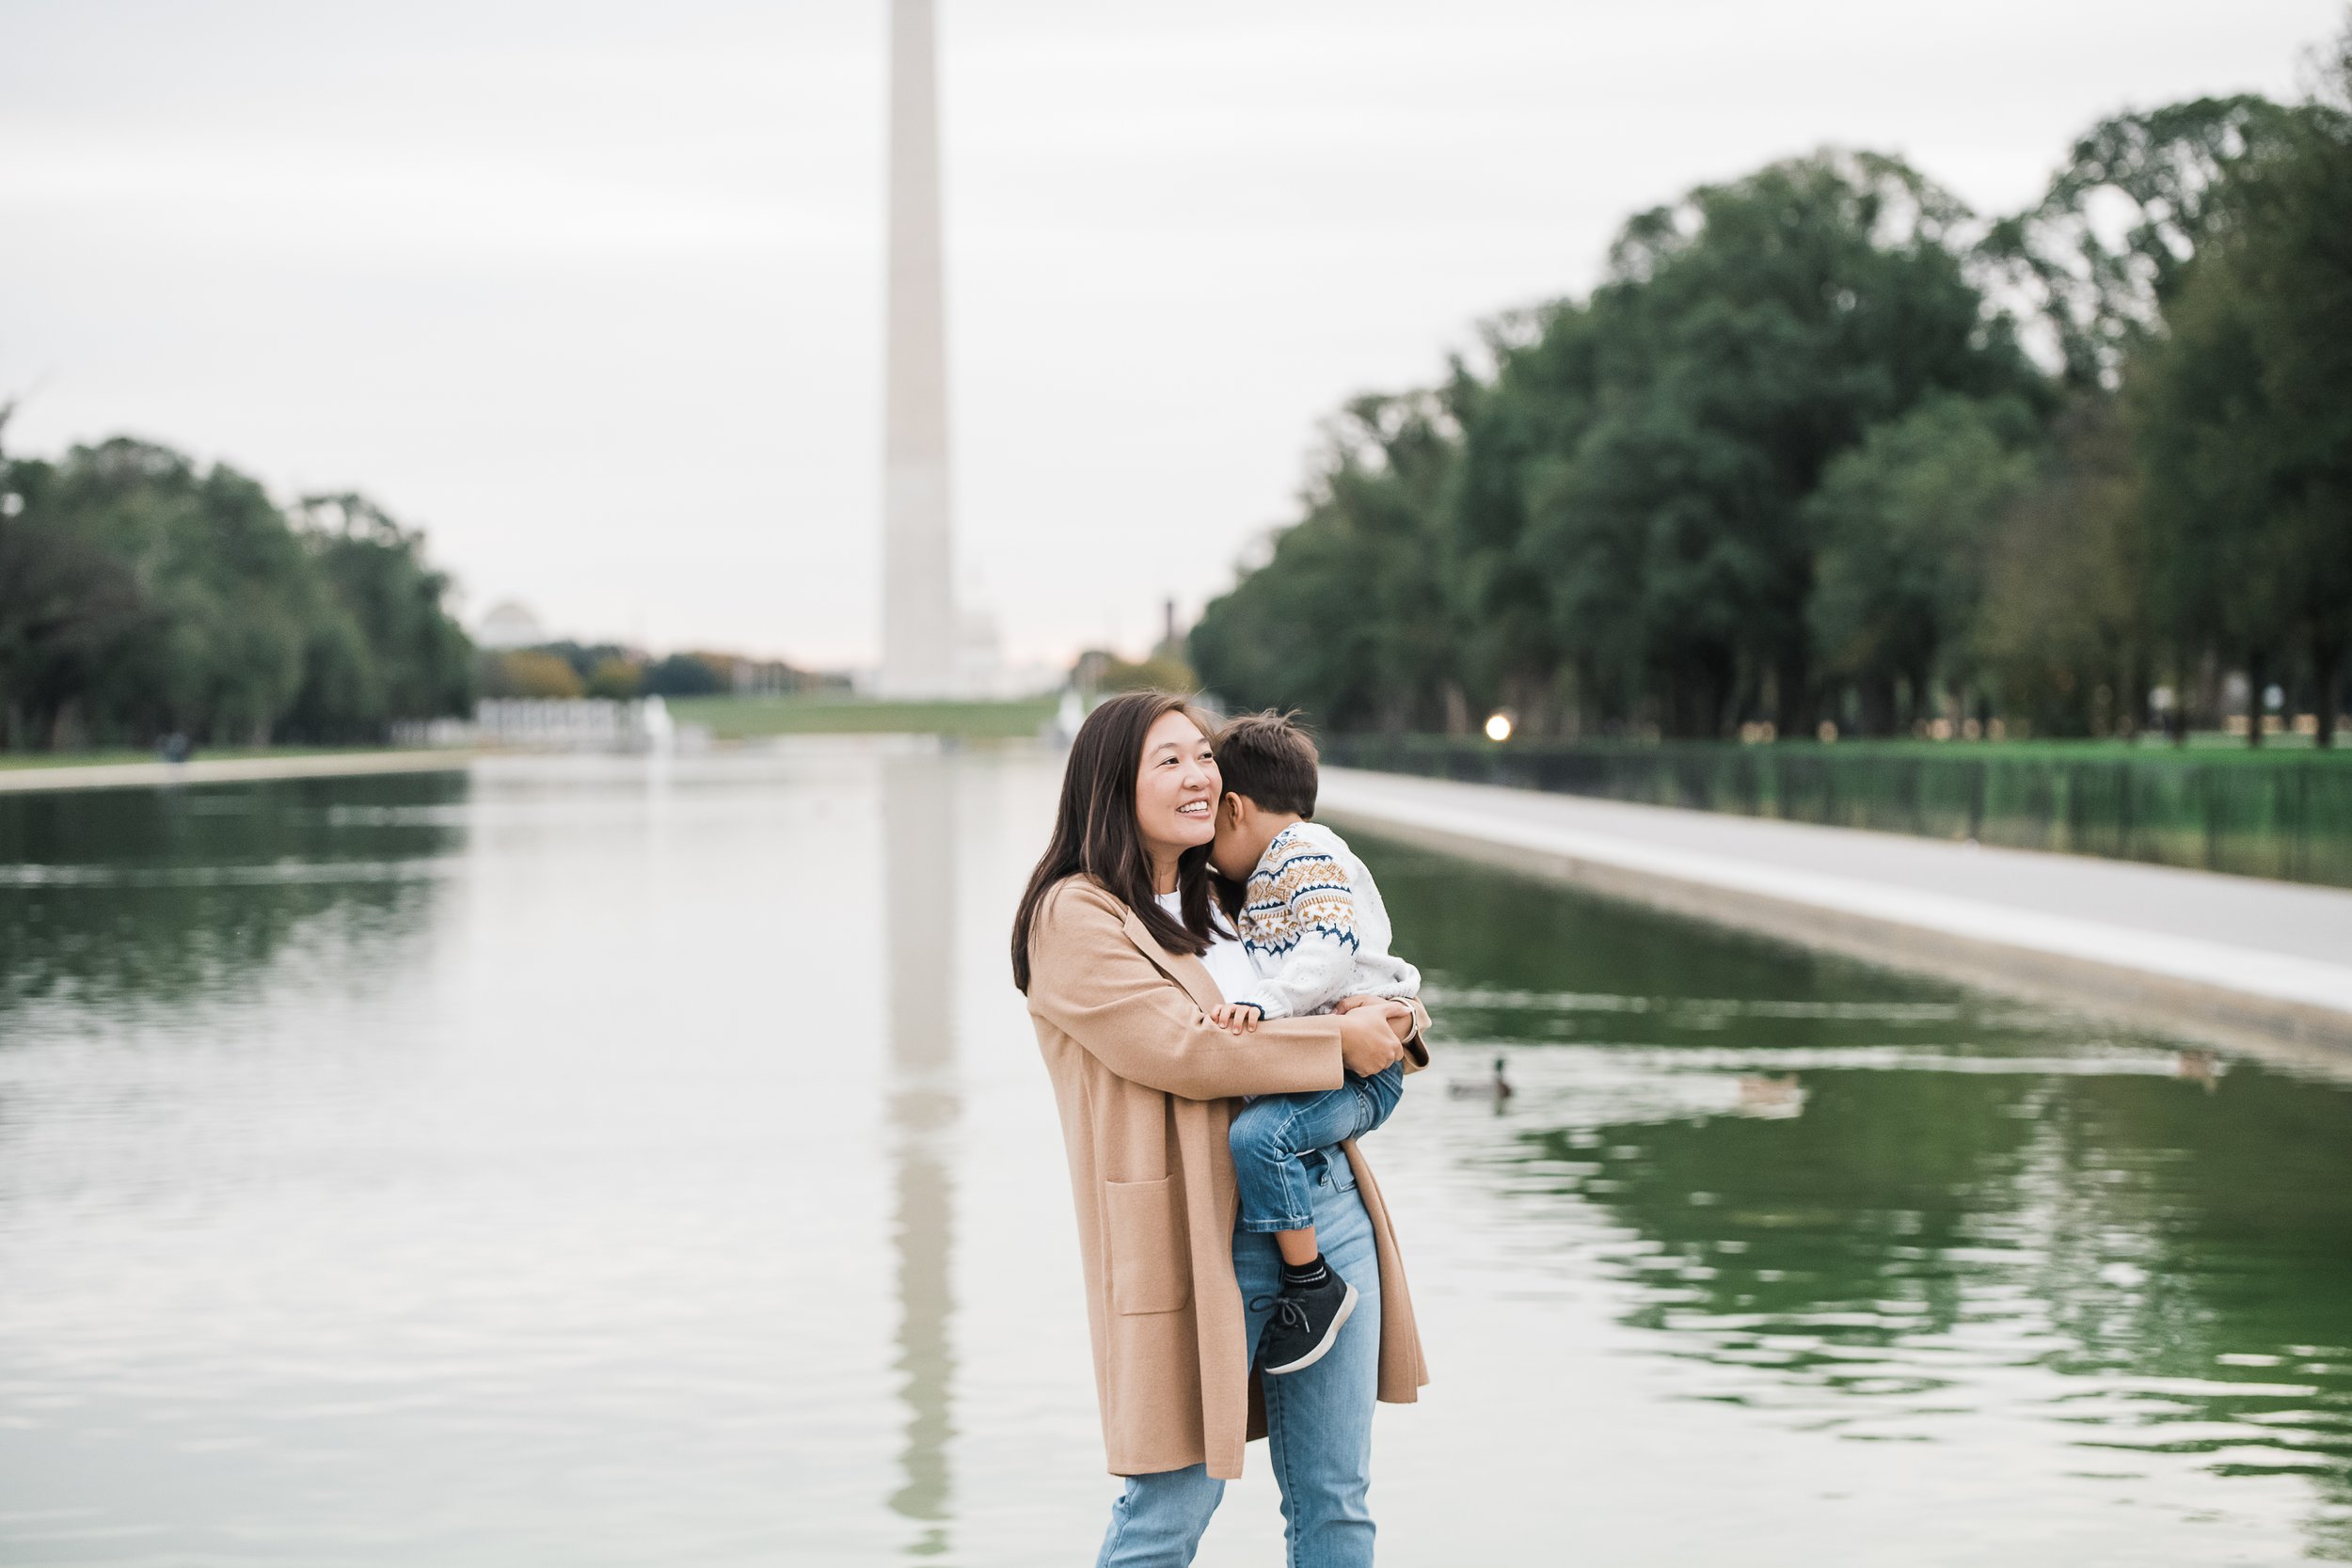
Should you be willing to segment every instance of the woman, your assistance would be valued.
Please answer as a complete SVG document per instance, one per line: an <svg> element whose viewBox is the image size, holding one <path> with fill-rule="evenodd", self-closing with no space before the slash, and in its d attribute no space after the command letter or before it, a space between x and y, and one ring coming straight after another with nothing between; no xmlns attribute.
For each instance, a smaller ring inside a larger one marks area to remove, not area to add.
<svg viewBox="0 0 2352 1568"><path fill-rule="evenodd" d="M1409 1053L1408 1069L1425 1064L1414 1011L1371 999L1340 1014L1270 1022L1241 1037L1212 1024L1205 1014L1224 1000L1211 969L1243 962L1237 942L1215 941L1207 856L1220 788L1207 721L1179 696L1139 692L1110 698L1084 721L1066 768L1055 832L1018 906L1010 953L1057 1094L1071 1165L1101 1414L1111 1472L1127 1478L1098 1560L1101 1568L1188 1563L1229 1480L1240 1476L1246 1438L1268 1433L1295 1563L1310 1568L1372 1563L1374 1528L1365 1506L1374 1400L1411 1402L1427 1378L1395 1245L1376 1186L1352 1142L1318 1154L1314 1220L1327 1258L1360 1290L1359 1304L1331 1352L1311 1368L1267 1383L1251 1378L1251 1355L1278 1291L1279 1256L1269 1236L1235 1233L1237 1196L1227 1134L1237 1096L1338 1087L1346 1069L1369 1076Z"/></svg>

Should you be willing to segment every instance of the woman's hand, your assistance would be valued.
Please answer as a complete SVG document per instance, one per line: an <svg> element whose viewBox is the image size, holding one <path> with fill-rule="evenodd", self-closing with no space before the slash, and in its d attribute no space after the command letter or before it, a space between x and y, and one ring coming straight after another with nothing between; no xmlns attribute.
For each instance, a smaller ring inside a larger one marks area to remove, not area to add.
<svg viewBox="0 0 2352 1568"><path fill-rule="evenodd" d="M1384 1009L1399 1040L1409 1040L1415 1029L1411 1006L1400 1000L1374 995L1350 995L1334 1004L1334 1013L1345 1015L1363 1008L1377 1006Z"/></svg>
<svg viewBox="0 0 2352 1568"><path fill-rule="evenodd" d="M1371 1077L1399 1061L1404 1053L1399 1032L1383 1008L1361 1006L1346 1010L1341 1017L1343 1063L1346 1069L1360 1077ZM1409 1029L1410 1016L1407 1010L1406 1025Z"/></svg>

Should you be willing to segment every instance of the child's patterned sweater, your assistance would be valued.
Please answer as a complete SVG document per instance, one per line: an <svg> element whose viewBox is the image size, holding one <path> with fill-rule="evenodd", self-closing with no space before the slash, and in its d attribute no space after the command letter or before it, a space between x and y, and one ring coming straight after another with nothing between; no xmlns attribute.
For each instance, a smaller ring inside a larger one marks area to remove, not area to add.
<svg viewBox="0 0 2352 1568"><path fill-rule="evenodd" d="M1412 998L1420 991L1417 969L1388 952L1391 932L1384 904L1369 871L1334 832L1310 820L1287 826L1273 839L1248 879L1238 932L1259 981L1233 1002L1258 1006L1268 1020L1322 1013L1351 993Z"/></svg>

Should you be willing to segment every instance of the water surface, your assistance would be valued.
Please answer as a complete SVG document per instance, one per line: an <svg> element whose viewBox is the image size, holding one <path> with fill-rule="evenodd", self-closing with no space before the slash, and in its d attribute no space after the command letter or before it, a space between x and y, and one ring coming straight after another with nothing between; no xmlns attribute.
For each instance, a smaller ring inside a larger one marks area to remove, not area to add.
<svg viewBox="0 0 2352 1568"><path fill-rule="evenodd" d="M0 1560L14 1564L1026 1563L1089 1560L1111 1484L1101 1475L1066 1180L1049 1092L1003 958L1009 907L1041 836L1057 763L1039 754L870 740L713 760L499 762L459 774L0 799ZM1590 899L1366 839L1406 952L1428 972L1444 1040L1372 1149L1397 1217L1437 1382L1376 1429L1384 1562L2154 1564L2352 1560L2352 1093L2336 1082ZM1261 1449L1216 1523L1203 1562L1279 1561L1279 1527ZM1518 1092L1502 1104L1469 1094L1499 1054Z"/></svg>

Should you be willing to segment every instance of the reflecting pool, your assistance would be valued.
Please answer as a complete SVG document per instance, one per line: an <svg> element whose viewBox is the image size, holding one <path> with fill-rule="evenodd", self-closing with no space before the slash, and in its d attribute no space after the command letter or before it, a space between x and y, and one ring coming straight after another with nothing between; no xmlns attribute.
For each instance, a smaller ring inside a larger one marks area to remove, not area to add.
<svg viewBox="0 0 2352 1568"><path fill-rule="evenodd" d="M1059 763L1044 753L875 739L698 760L495 760L460 774L0 798L0 1560L12 1564L1021 1564L1090 1560L1105 1506L1065 1172L1050 1095L1003 952L1009 905L1041 842ZM1375 1498L1385 1562L2212 1564L2352 1560L2352 1069L2331 1080L1614 905L1360 837L1441 1024L1437 1059L1371 1145L1406 1247L1435 1378L1419 1406L1383 1408ZM1200 1560L1279 1561L1275 1496L1257 1449Z"/></svg>

